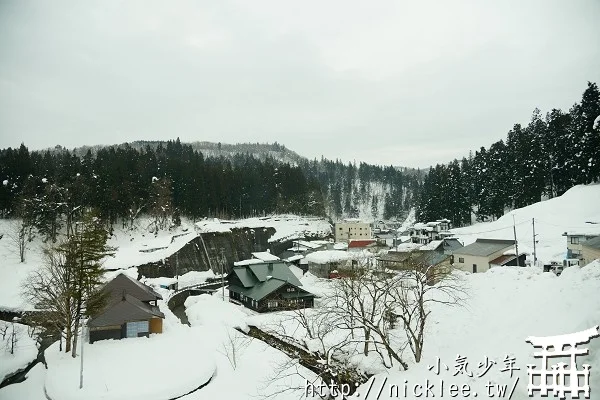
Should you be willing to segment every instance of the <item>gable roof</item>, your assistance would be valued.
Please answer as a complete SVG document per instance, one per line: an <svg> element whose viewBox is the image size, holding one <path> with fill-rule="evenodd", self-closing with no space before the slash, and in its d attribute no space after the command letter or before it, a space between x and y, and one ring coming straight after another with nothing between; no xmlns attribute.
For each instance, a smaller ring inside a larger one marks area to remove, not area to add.
<svg viewBox="0 0 600 400"><path fill-rule="evenodd" d="M596 237L589 239L584 242L581 243L581 245L586 247L595 249L600 250L600 236L596 236Z"/></svg>
<svg viewBox="0 0 600 400"><path fill-rule="evenodd" d="M89 324L92 327L121 325L127 322L136 321L147 320L153 317L165 318L164 314L157 307L144 303L131 295L127 294L118 297L113 297L101 313L90 319Z"/></svg>
<svg viewBox="0 0 600 400"><path fill-rule="evenodd" d="M464 247L454 250L454 254L466 255L479 256L488 256L494 253L512 246L516 243L512 240L486 239L477 239L476 242Z"/></svg>
<svg viewBox="0 0 600 400"><path fill-rule="evenodd" d="M291 285L305 292L304 290L299 288L302 284L296 276L285 263L281 262L270 263L254 264L243 266L235 266L232 271L228 276L228 278L236 276L242 286L234 284L229 286L230 290L237 292L258 301L274 291L287 284Z"/></svg>
<svg viewBox="0 0 600 400"><path fill-rule="evenodd" d="M110 294L111 297L116 297L121 298L125 292L143 302L149 301L153 301L158 299L162 300L162 296L151 288L152 287L143 284L136 279L132 278L125 274L121 273L104 285L102 290Z"/></svg>

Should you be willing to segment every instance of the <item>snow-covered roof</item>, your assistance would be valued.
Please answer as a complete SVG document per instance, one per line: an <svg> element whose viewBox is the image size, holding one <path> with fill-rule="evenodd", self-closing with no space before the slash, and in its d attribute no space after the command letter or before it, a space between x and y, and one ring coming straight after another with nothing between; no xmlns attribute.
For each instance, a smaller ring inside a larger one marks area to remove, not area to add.
<svg viewBox="0 0 600 400"><path fill-rule="evenodd" d="M442 244L444 242L441 240L434 240L427 244L420 247L419 250L434 250Z"/></svg>
<svg viewBox="0 0 600 400"><path fill-rule="evenodd" d="M317 251L306 255L305 258L306 261L315 263L322 264L333 262L345 261L351 259L351 255L346 251L334 250L324 250L322 251Z"/></svg>
<svg viewBox="0 0 600 400"><path fill-rule="evenodd" d="M336 250L346 250L348 247L348 243L342 242L338 243L336 243L333 245L333 249Z"/></svg>
<svg viewBox="0 0 600 400"><path fill-rule="evenodd" d="M407 243L401 243L401 244L397 246L395 250L399 252L408 252L420 249L422 245L417 243L409 242L405 242Z"/></svg>
<svg viewBox="0 0 600 400"><path fill-rule="evenodd" d="M245 259L247 260L243 260L235 262L234 261L234 266L243 266L255 264L260 264L265 262L259 259Z"/></svg>
<svg viewBox="0 0 600 400"><path fill-rule="evenodd" d="M302 255L295 255L290 257L284 260L291 262L303 259L305 257Z"/></svg>
<svg viewBox="0 0 600 400"><path fill-rule="evenodd" d="M327 244L329 242L323 241L310 241L300 240L296 240L292 242L294 246L302 246L308 249L316 249L323 246Z"/></svg>
<svg viewBox="0 0 600 400"><path fill-rule="evenodd" d="M255 258L259 260L267 262L270 261L276 261L280 260L280 258L274 255L269 252L253 252L252 255Z"/></svg>

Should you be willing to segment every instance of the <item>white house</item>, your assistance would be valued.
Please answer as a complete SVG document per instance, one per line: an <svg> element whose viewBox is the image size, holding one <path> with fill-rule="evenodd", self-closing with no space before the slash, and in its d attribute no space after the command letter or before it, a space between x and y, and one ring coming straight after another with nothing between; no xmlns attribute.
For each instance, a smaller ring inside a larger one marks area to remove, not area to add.
<svg viewBox="0 0 600 400"><path fill-rule="evenodd" d="M477 239L475 243L454 250L454 266L465 271L474 273L488 271L492 266L501 265L507 265L516 264L517 258L514 254L514 248L515 242L512 240L486 239ZM519 254L519 265L524 266L524 254Z"/></svg>

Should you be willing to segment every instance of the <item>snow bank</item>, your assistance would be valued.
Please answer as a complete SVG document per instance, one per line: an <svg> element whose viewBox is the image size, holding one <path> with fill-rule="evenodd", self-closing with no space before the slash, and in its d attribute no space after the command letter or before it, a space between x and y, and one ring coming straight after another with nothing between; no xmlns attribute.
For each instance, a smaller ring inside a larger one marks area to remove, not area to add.
<svg viewBox="0 0 600 400"><path fill-rule="evenodd" d="M86 343L84 351L84 388L79 389L80 356L73 358L68 354L58 351L58 343L53 344L45 353L48 367L45 383L45 388L49 397L55 400L87 399L118 400L124 399L161 400L172 398L186 394L209 381L215 372L215 363L212 356L213 350L205 346L198 336L198 332L190 329L181 329L167 333L152 335L148 338L133 338L99 341L92 344ZM173 366L167 368L166 364Z"/></svg>
<svg viewBox="0 0 600 400"><path fill-rule="evenodd" d="M325 237L330 235L332 231L331 225L324 218L310 217L303 217L291 215L283 215L279 216L274 216L258 218L252 218L236 221L229 221L214 219L206 220L196 223L196 228L201 232L228 232L235 228L249 228L253 229L270 228L274 228L276 232L269 240L269 242L279 242L313 236Z"/></svg>
<svg viewBox="0 0 600 400"><path fill-rule="evenodd" d="M191 296L187 298L184 304L189 322L192 326L225 326L233 328L238 328L247 331L248 327L245 321L247 316L242 307L208 294L204 294L197 296Z"/></svg>
<svg viewBox="0 0 600 400"><path fill-rule="evenodd" d="M567 238L561 235L565 232L573 232L589 234L600 234L600 184L574 186L561 196L518 209L492 222L486 223L480 223L464 228L451 229L452 233L467 245L472 243L478 238L510 239L514 241L513 230L513 213L515 220L519 250L533 254L533 242L532 219L535 218L535 229L537 236L536 250L538 259L543 262L548 262L552 260L561 260L565 258L567 247Z"/></svg>

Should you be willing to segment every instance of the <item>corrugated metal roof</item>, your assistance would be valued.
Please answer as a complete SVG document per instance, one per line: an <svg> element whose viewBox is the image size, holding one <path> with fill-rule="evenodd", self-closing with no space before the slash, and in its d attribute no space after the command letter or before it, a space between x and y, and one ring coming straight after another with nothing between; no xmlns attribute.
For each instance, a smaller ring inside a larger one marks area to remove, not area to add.
<svg viewBox="0 0 600 400"><path fill-rule="evenodd" d="M494 253L512 246L514 246L514 241L512 240L483 239L477 239L476 242L464 247L454 250L454 255L461 255L484 256L488 256Z"/></svg>
<svg viewBox="0 0 600 400"><path fill-rule="evenodd" d="M600 250L600 236L596 236L598 237L593 238L581 243L581 245L587 247L596 249Z"/></svg>

